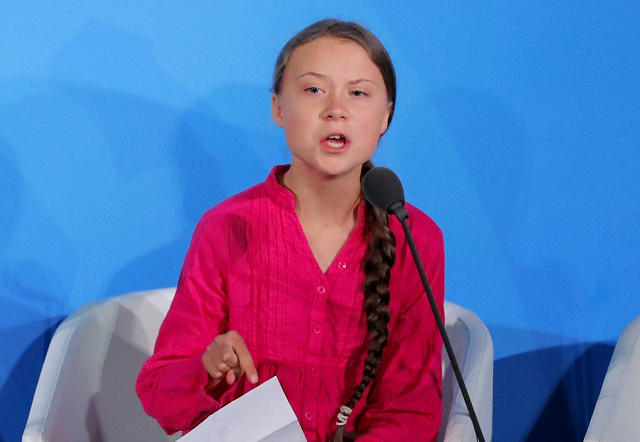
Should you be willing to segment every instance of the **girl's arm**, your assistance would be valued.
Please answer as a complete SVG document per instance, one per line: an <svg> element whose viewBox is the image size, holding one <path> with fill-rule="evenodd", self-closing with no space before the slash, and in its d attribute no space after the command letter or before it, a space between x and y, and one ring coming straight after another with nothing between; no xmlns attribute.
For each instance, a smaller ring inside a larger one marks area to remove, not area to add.
<svg viewBox="0 0 640 442"><path fill-rule="evenodd" d="M363 435L356 440L363 442L398 440L416 440L435 441L441 424L442 404L442 370L441 365L442 341L424 290L419 282L407 308L399 313L397 323L389 337L389 342L383 353L379 375L369 397L364 413L358 423L357 433ZM440 230L425 250L418 250L425 266L428 279L441 315L444 320L444 246L442 234Z"/></svg>
<svg viewBox="0 0 640 442"><path fill-rule="evenodd" d="M222 266L214 246L213 232L205 215L196 228L185 260L174 300L160 329L153 355L144 363L136 384L136 391L146 412L157 420L161 427L169 434L182 430L187 432L220 407L220 398L232 390L224 382L213 391L206 391L210 378L201 359L206 348L217 335L225 331L227 320L227 300L221 270Z"/></svg>

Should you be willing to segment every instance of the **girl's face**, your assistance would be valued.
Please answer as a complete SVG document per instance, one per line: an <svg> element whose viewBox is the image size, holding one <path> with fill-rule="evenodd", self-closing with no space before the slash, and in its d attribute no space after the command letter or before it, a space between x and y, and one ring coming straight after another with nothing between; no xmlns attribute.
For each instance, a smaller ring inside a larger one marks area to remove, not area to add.
<svg viewBox="0 0 640 442"><path fill-rule="evenodd" d="M387 93L381 73L362 47L351 41L329 37L320 37L295 49L285 69L279 94L272 95L272 114L275 122L284 129L288 146L292 153L292 167L311 172L320 172L323 176L355 175L359 176L362 164L371 158L377 146L380 137L387 128L391 105L387 98Z"/></svg>

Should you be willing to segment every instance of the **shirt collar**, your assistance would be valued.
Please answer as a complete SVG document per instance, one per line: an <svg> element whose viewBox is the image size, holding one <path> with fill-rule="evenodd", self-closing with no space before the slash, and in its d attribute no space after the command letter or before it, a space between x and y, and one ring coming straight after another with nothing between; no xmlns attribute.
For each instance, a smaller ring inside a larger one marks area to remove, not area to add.
<svg viewBox="0 0 640 442"><path fill-rule="evenodd" d="M272 169L265 182L265 188L268 196L279 206L287 210L295 212L295 197L291 191L279 183L280 178L290 167L290 165L277 165Z"/></svg>

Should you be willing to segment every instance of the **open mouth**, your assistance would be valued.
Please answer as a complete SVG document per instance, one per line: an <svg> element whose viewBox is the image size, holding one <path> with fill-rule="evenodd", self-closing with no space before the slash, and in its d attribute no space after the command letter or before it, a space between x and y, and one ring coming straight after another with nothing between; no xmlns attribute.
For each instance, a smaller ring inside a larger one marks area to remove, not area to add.
<svg viewBox="0 0 640 442"><path fill-rule="evenodd" d="M325 138L324 143L328 146L335 149L339 149L343 147L347 144L347 140L345 136L341 134L333 134Z"/></svg>

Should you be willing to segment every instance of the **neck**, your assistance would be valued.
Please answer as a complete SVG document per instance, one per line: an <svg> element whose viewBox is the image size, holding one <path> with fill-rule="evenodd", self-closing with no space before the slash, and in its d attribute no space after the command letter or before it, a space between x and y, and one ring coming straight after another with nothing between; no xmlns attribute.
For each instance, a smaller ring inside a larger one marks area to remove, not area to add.
<svg viewBox="0 0 640 442"><path fill-rule="evenodd" d="M301 220L312 220L325 226L336 225L354 225L354 211L361 199L361 186L360 177L361 169L357 168L347 174L338 176L328 176L292 162L290 169L282 177L282 184L293 192L296 200L296 211Z"/></svg>

